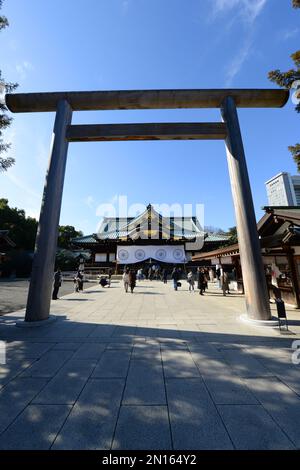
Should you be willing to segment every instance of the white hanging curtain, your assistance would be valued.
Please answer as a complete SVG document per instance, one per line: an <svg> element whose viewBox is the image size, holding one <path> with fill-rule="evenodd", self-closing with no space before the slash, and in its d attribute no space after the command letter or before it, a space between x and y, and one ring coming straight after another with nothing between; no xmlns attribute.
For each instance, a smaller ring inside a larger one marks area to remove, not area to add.
<svg viewBox="0 0 300 470"><path fill-rule="evenodd" d="M162 262L175 264L180 263L184 263L186 260L184 245L177 245L173 246L163 245L148 245L144 246L134 245L128 246L117 246L117 261L122 264L131 264L141 262L151 258L151 259L156 260Z"/></svg>

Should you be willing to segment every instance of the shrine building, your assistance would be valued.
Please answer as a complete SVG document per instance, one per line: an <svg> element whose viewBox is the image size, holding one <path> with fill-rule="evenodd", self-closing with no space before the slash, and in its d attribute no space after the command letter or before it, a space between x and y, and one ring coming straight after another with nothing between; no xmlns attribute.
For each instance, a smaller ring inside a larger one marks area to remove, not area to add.
<svg viewBox="0 0 300 470"><path fill-rule="evenodd" d="M176 265L182 265L195 267L195 262L192 263L192 257L200 253L218 248L228 241L228 236L221 234L211 234L205 232L196 216L186 217L165 217L156 211L150 203L143 213L135 217L104 217L97 233L77 238L72 240L73 245L77 248L90 251L91 255L89 262L85 264L85 269L99 270L112 267L116 272L121 272L125 265L134 264L136 268L143 267L150 263L158 264L163 267L172 267Z"/></svg>

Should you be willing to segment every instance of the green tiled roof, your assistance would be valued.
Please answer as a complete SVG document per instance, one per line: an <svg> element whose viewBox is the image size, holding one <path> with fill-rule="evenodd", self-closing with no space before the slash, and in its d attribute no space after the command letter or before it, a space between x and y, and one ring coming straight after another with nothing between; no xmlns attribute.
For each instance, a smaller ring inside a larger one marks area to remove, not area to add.
<svg viewBox="0 0 300 470"><path fill-rule="evenodd" d="M184 240L191 240L204 237L206 242L223 242L227 241L229 237L223 234L217 233L213 233L205 234L198 222L196 217L171 217L171 219L162 216L149 204L144 212L135 218L104 218L97 234L89 235L73 239L73 243L80 246L91 244L97 244L97 242L113 240L126 239L139 240L139 232L143 233L148 231L149 220L151 220L151 228L153 228L152 223L154 220L154 231L157 231L159 227L165 233L170 232L170 238L174 238ZM140 235L142 239L144 237Z"/></svg>
<svg viewBox="0 0 300 470"><path fill-rule="evenodd" d="M115 240L120 238L124 238L128 236L130 239L130 232L126 231L120 231L115 231L98 234L100 235L96 238L99 240L105 240L109 239L109 240L113 239ZM184 231L174 231L172 235L175 237L190 239L196 238L195 237L200 234L187 230L182 230Z"/></svg>
<svg viewBox="0 0 300 470"><path fill-rule="evenodd" d="M89 235L77 238L72 240L73 243L82 245L87 244L94 244L102 240L117 240L120 238L125 238L129 232L120 230L121 231L116 231L103 233L98 238L97 235ZM210 234L205 238L205 242L225 242L230 238L226 235L220 234ZM182 236L183 238L190 239L194 239L197 234L194 232L187 230L178 232L174 232L174 236L178 237Z"/></svg>
<svg viewBox="0 0 300 470"><path fill-rule="evenodd" d="M218 242L227 241L229 238L229 236L222 234L210 234L205 238L205 242Z"/></svg>
<svg viewBox="0 0 300 470"><path fill-rule="evenodd" d="M94 236L95 235L88 235L86 236L80 237L73 239L72 238L72 243L79 244L83 244L96 243L97 241Z"/></svg>

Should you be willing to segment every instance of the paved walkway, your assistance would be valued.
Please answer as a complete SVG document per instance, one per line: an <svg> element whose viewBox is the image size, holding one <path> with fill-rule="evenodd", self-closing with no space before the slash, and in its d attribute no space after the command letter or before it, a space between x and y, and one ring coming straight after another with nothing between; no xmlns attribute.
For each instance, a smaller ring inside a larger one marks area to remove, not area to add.
<svg viewBox="0 0 300 470"><path fill-rule="evenodd" d="M187 292L185 281L180 291L174 292L170 283L144 281L138 285L134 294L125 294L120 283L115 282L110 289L94 286L81 294L71 294L52 304L52 311L60 316L52 325L31 329L21 329L14 326L15 319L22 317L22 313L8 314L0 319L0 337L7 342L7 364L0 367L0 449L286 449L300 448L300 365L292 364L292 341L300 337L300 312L289 309L290 333L281 333L273 328L261 329L239 322L238 317L245 310L243 297L238 295L223 297L213 285L204 297Z"/></svg>
<svg viewBox="0 0 300 470"><path fill-rule="evenodd" d="M29 286L29 279L14 279L12 280L8 279L4 280L0 277L0 315L10 313L23 308L26 306L28 292ZM71 281L64 281L61 287L59 292L60 296L66 295L74 291L74 283Z"/></svg>

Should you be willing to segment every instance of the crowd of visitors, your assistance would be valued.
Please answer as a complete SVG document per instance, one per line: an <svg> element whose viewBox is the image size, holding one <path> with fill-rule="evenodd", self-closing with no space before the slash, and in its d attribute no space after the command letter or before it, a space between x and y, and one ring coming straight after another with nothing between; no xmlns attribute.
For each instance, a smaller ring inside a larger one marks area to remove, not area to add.
<svg viewBox="0 0 300 470"><path fill-rule="evenodd" d="M229 286L229 280L228 273L219 268L215 270L212 268L204 268L198 267L196 271L190 269L186 272L180 267L174 267L172 271L167 271L169 269L154 265L147 268L140 268L136 271L132 268L125 266L123 276L123 281L125 292L129 291L133 292L136 285L136 281L149 280L161 280L165 285L170 277L173 283L173 287L176 292L182 285L181 280L185 278L188 284L188 290L191 292L195 292L195 285L197 282L197 286L200 295L204 295L204 294L208 287L208 281L212 282L217 281L221 290L222 290L224 296L230 293Z"/></svg>
<svg viewBox="0 0 300 470"><path fill-rule="evenodd" d="M229 288L229 279L228 274L225 270L201 267L198 267L197 270L189 269L187 271L175 266L172 270L154 264L146 268L139 268L137 271L132 267L125 266L122 277L125 293L129 292L133 293L137 283L145 279L150 281L155 280L159 280L166 284L169 278L172 280L174 290L177 291L182 285L181 281L185 278L188 284L188 289L190 293L195 292L195 286L197 286L200 295L204 295L208 287L208 281L212 282L216 281L222 291L224 296L230 293ZM59 267L54 275L52 300L57 300L59 289L62 283L62 274ZM84 271L78 270L73 279L75 293L82 292L84 287ZM102 272L98 277L99 283L102 287L110 287L113 270L109 269L106 273Z"/></svg>

